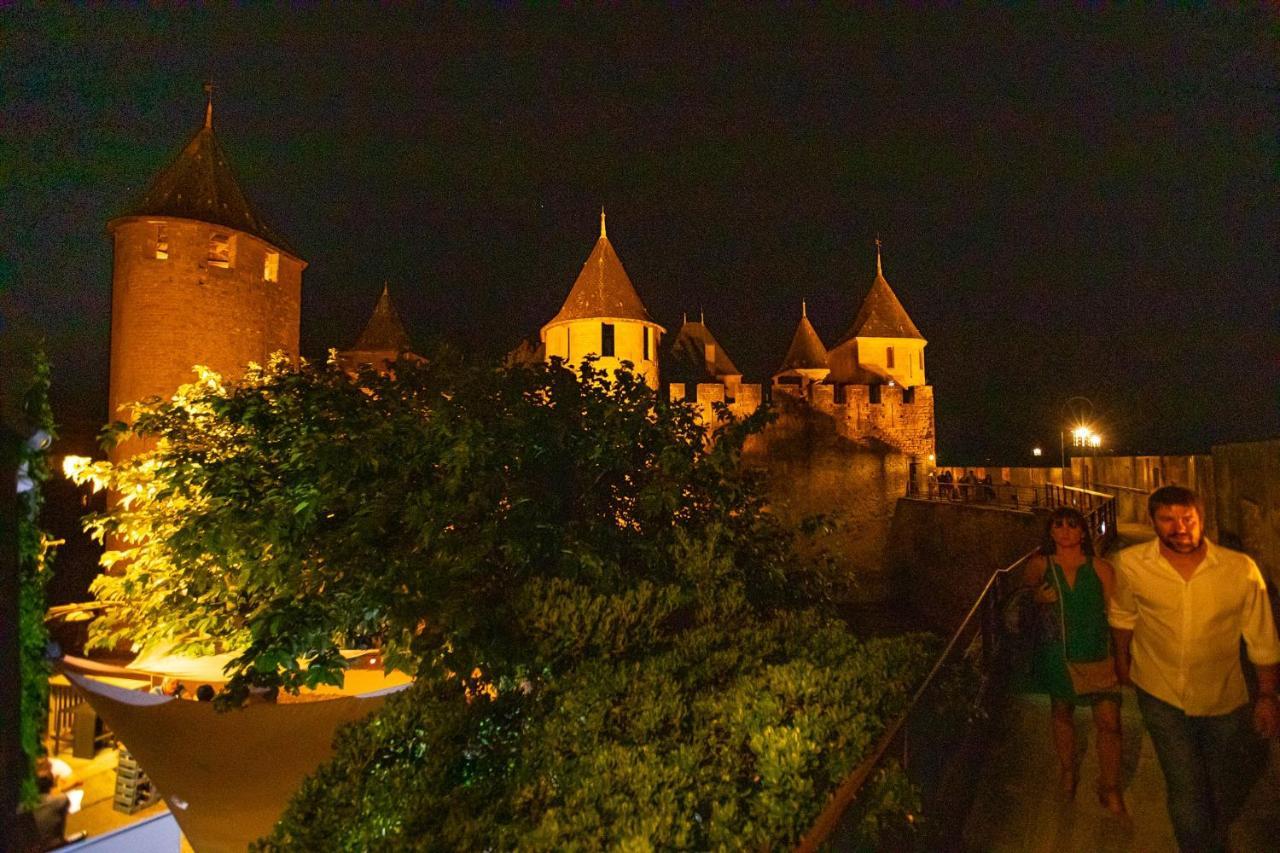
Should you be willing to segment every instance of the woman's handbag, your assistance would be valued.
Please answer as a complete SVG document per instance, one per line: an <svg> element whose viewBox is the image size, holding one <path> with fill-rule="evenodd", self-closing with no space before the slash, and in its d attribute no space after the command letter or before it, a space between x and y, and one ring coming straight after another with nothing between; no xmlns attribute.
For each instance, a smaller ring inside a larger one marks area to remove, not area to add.
<svg viewBox="0 0 1280 853"><path fill-rule="evenodd" d="M1099 661L1071 661L1067 654L1063 592L1056 572L1050 564L1047 570L1052 574L1058 594L1059 610L1064 659L1075 693L1081 695L1115 690L1120 685L1115 669L1114 658L1110 655Z"/></svg>

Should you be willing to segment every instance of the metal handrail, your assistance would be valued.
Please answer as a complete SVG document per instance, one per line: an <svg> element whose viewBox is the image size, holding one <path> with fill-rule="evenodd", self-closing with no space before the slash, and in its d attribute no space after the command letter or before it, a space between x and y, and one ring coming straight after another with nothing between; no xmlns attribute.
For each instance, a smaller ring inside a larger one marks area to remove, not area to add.
<svg viewBox="0 0 1280 853"><path fill-rule="evenodd" d="M846 776L818 817L796 847L796 853L812 853L831 837L867 780L889 755L895 745L900 747L903 769L907 764L906 726L927 693L936 683L940 674L961 645L963 639L975 626L981 629L982 646L984 683L979 690L980 697L990 679L989 667L999 645L999 620L995 618L994 595L1008 578L1039 552L1039 546L1023 555L1011 564L992 573L974 602L912 697L905 710L887 727L868 756ZM1115 496L1073 487L1060 487L1103 498L1104 502L1091 507L1084 515L1091 529L1103 531L1096 541L1097 552L1102 553L1115 534ZM992 618L979 620L981 613Z"/></svg>
<svg viewBox="0 0 1280 853"><path fill-rule="evenodd" d="M1128 486L1117 484L1098 482L1095 481L1095 485L1105 488L1137 494L1140 494L1145 496L1151 493L1149 489Z"/></svg>

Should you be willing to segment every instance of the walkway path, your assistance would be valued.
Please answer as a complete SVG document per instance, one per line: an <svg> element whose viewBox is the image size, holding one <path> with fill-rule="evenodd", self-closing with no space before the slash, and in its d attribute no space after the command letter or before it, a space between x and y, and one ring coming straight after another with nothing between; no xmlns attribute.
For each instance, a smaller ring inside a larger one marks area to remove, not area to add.
<svg viewBox="0 0 1280 853"><path fill-rule="evenodd" d="M995 720L991 751L978 781L972 810L965 828L965 849L979 853L1041 852L1072 853L1079 851L1151 853L1176 850L1165 806L1164 781L1149 738L1142 725L1132 689L1125 690L1122 707L1124 732L1123 769L1125 794L1132 818L1116 819L1099 805L1093 791L1098 772L1091 719L1087 709L1076 712L1077 750L1081 752L1080 784L1074 802L1062 802L1057 793L1058 770L1050 739L1048 697L1036 695L1012 695L1004 712ZM1270 742L1270 764L1255 786L1243 814L1230 831L1233 849L1246 852L1280 850L1280 743ZM1140 528L1122 524L1120 536L1130 542L1151 536Z"/></svg>

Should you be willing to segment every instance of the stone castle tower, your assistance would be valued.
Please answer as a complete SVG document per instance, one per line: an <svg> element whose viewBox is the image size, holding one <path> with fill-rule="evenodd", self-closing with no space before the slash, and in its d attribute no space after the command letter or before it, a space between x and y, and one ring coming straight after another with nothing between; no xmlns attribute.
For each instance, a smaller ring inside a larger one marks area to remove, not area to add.
<svg viewBox="0 0 1280 853"><path fill-rule="evenodd" d="M878 444L901 455L910 462L910 477L914 482L933 465L936 446L933 389L927 384L923 362L926 342L884 277L879 243L877 239L876 276L851 325L833 348L826 350L804 309L787 354L772 383L773 401L793 410L796 403L829 419L831 431L852 442Z"/></svg>
<svg viewBox="0 0 1280 853"><path fill-rule="evenodd" d="M908 388L926 385L924 365L924 349L927 343L904 309L884 277L879 242L877 238L876 277L851 326L829 353L830 372L829 379L834 383L885 384Z"/></svg>
<svg viewBox="0 0 1280 853"><path fill-rule="evenodd" d="M632 362L635 371L656 391L659 380L659 343L666 330L651 319L607 237L604 209L601 210L599 237L560 311L541 329L540 336L546 360L557 357L573 368L586 356L592 354L599 356L598 367L615 371L624 360Z"/></svg>
<svg viewBox="0 0 1280 853"><path fill-rule="evenodd" d="M391 300L388 287L385 283L370 319L352 347L338 353L338 360L348 371L356 372L364 365L381 372L390 370L392 365L402 357L420 358L412 352L412 343Z"/></svg>
<svg viewBox="0 0 1280 853"><path fill-rule="evenodd" d="M229 378L238 378L250 360L263 364L275 351L296 359L299 345L301 279L306 263L262 221L242 192L213 132L211 98L202 127L129 212L108 222L114 250L110 360L109 419L128 417L120 407L151 396L167 396L193 378L192 365L203 364Z"/></svg>

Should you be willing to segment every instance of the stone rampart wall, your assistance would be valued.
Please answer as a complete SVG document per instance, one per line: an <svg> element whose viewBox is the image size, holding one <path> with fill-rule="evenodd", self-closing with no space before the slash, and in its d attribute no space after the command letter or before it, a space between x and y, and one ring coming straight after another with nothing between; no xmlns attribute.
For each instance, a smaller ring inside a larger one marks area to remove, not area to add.
<svg viewBox="0 0 1280 853"><path fill-rule="evenodd" d="M1213 496L1214 486L1213 461L1211 455L1192 455L1075 457L1070 460L1073 480L1089 488L1117 494L1117 521L1144 524L1148 522L1147 496L1162 485L1177 484L1197 490L1205 497L1206 507L1205 529L1215 538L1217 529Z"/></svg>
<svg viewBox="0 0 1280 853"><path fill-rule="evenodd" d="M1213 493L1206 496L1206 502L1214 506L1218 531L1218 540L1231 547L1239 548L1252 556L1259 565L1274 594L1280 587L1280 438L1267 441L1220 445L1213 448L1211 458Z"/></svg>
<svg viewBox="0 0 1280 853"><path fill-rule="evenodd" d="M905 499L897 501L886 543L884 563L890 578L890 589L906 603L922 624L945 635L955 630L978 596L994 571L1007 566L1038 545L1043 523L1041 516L1027 509L1022 511L971 504Z"/></svg>
<svg viewBox="0 0 1280 853"><path fill-rule="evenodd" d="M910 467L906 456L876 439L850 437L836 416L813 408L798 398L774 397L775 420L760 433L749 438L744 450L744 462L765 471L772 509L785 521L795 525L807 517L824 516L826 522L814 545L828 551L859 585L855 596L862 601L883 600L888 593L883 565L883 552L898 497L905 494Z"/></svg>

